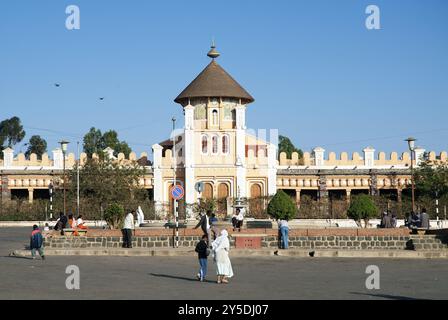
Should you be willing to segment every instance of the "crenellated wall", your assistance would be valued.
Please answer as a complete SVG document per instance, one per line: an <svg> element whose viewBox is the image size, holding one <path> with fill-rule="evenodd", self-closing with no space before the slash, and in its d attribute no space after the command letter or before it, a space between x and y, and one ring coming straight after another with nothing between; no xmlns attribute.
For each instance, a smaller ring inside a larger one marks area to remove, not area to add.
<svg viewBox="0 0 448 320"><path fill-rule="evenodd" d="M31 169L39 169L43 168L48 169L63 169L63 155L62 150L58 149L54 150L52 159L47 153L44 153L40 160L35 153L32 153L27 160L24 153L19 153L15 158L13 149L8 148L2 151L4 156L0 163L0 168L9 170L26 168ZM139 159L137 157L135 152L131 152L127 158L123 153L119 153L117 157L113 156L113 150L109 148L105 150L109 155L113 159L120 161L136 161L142 158L148 158L147 153L142 152ZM77 161L74 153L67 153L65 159L65 165L68 170L74 167ZM88 157L86 153L80 153L80 162L81 166L87 161ZM92 156L93 159L98 159L99 157L95 152Z"/></svg>
<svg viewBox="0 0 448 320"><path fill-rule="evenodd" d="M374 155L375 150L373 149L366 148L362 155L356 151L350 155L346 152L343 152L338 155L334 152L330 152L326 158L325 155L325 150L316 148L312 153L305 152L300 160L297 152L292 153L291 158L288 158L285 152L280 153L279 158L279 165L283 166L364 166L368 167L385 166L409 167L411 164L411 158L410 153L406 152L399 155L397 152L391 152L387 157L385 152L379 152L377 156ZM428 160L434 163L446 163L448 160L447 152L441 152L437 154L433 151L426 154ZM414 160L414 165L418 164L422 161L425 153L425 149L416 149L416 160Z"/></svg>

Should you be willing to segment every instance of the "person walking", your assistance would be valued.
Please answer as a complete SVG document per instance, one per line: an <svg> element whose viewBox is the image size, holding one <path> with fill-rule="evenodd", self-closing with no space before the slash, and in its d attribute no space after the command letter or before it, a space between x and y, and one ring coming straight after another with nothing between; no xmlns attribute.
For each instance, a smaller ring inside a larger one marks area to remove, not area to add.
<svg viewBox="0 0 448 320"><path fill-rule="evenodd" d="M279 222L279 228L281 236L282 241L281 242L281 249L288 249L289 235L289 230L288 219L281 219Z"/></svg>
<svg viewBox="0 0 448 320"><path fill-rule="evenodd" d="M227 230L223 229L220 235L212 244L212 248L214 253L214 260L216 264L217 282L219 284L223 283L226 284L228 283L228 278L234 277L233 271L230 259L229 257L230 243Z"/></svg>
<svg viewBox="0 0 448 320"><path fill-rule="evenodd" d="M209 221L209 222L213 236L213 240L217 240L216 239L219 233L219 228L217 227L218 219L214 213L212 213L210 218Z"/></svg>
<svg viewBox="0 0 448 320"><path fill-rule="evenodd" d="M132 248L132 231L133 229L135 233L135 230L134 217L135 211L131 211L126 215L124 223L122 233L123 231L123 248Z"/></svg>
<svg viewBox="0 0 448 320"><path fill-rule="evenodd" d="M207 235L203 235L201 239L197 244L195 250L198 254L198 258L200 266L200 269L198 274L197 275L198 281L199 279L202 283L204 281L207 274L208 261L207 261L210 251L207 244Z"/></svg>
<svg viewBox="0 0 448 320"><path fill-rule="evenodd" d="M193 228L196 229L199 227L201 227L201 228L204 233L204 235L207 235L208 242L207 243L210 248L211 244L211 232L209 218L206 212L203 212L201 215L200 222L199 220L198 224Z"/></svg>
<svg viewBox="0 0 448 320"><path fill-rule="evenodd" d="M43 237L37 225L34 225L33 228L30 239L30 247L33 261L36 257L36 250L38 251L40 256L41 256L42 260L45 260L45 258L43 246Z"/></svg>

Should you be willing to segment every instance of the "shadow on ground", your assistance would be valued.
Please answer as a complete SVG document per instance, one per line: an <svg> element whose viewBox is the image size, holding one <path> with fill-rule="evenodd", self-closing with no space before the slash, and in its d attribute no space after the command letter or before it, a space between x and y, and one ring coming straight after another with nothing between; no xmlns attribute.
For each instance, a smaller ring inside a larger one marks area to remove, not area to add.
<svg viewBox="0 0 448 320"><path fill-rule="evenodd" d="M162 274L158 274L150 273L149 275L156 277L168 278L172 279L188 281L193 282L199 282L197 279L184 277L172 275ZM214 283L216 282L210 280L206 280L203 282Z"/></svg>
<svg viewBox="0 0 448 320"><path fill-rule="evenodd" d="M384 294L374 294L355 292L350 292L350 294L357 295L371 296L377 298L382 298L392 300L406 300L410 301L417 300L428 300L426 299L420 299L411 297L401 296L392 295Z"/></svg>

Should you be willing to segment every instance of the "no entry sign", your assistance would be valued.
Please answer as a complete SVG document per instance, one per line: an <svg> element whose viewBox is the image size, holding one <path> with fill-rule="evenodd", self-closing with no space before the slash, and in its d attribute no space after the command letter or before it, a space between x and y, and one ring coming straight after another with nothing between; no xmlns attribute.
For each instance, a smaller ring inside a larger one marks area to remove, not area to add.
<svg viewBox="0 0 448 320"><path fill-rule="evenodd" d="M173 199L178 200L182 199L184 196L184 190L182 186L181 185L177 185L172 187L170 192Z"/></svg>

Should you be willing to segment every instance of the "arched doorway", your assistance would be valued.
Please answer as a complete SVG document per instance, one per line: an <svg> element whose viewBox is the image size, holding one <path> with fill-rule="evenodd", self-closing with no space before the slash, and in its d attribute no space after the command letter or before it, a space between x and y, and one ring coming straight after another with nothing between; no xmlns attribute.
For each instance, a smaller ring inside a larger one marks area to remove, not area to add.
<svg viewBox="0 0 448 320"><path fill-rule="evenodd" d="M211 199L213 199L213 187L211 183L205 183L204 186L204 190L202 196L202 198L210 200Z"/></svg>
<svg viewBox="0 0 448 320"><path fill-rule="evenodd" d="M217 213L218 217L223 218L227 217L227 202L229 195L229 188L227 184L225 183L220 183L218 189L218 200Z"/></svg>
<svg viewBox="0 0 448 320"><path fill-rule="evenodd" d="M258 184L252 184L250 190L249 210L251 217L258 218L259 218L263 217L265 209L264 200L262 196L263 194L261 185L257 183Z"/></svg>

